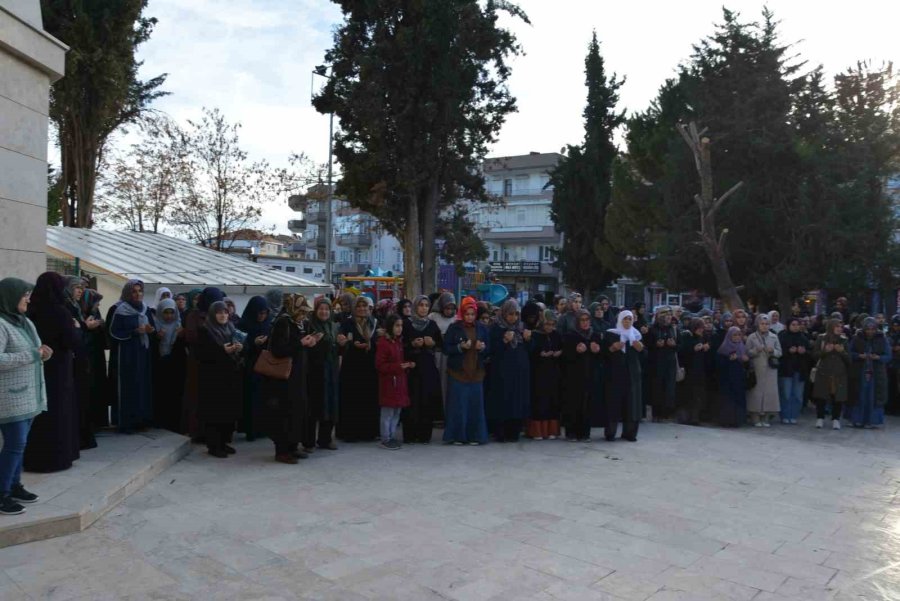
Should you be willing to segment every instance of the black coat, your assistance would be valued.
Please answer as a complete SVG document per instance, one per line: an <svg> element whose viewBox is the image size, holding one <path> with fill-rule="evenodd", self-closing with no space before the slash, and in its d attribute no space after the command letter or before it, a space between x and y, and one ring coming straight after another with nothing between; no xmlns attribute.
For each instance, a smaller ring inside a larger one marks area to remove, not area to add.
<svg viewBox="0 0 900 601"><path fill-rule="evenodd" d="M410 404L407 412L413 420L420 412L424 415L430 415L435 419L439 419L443 409L443 401L440 374L437 367L435 355L435 349L443 349L443 337L438 326L434 321L430 321L423 331L418 331L412 326L411 321L407 319L404 323L403 333L404 349L404 356L406 360L415 363L415 367L408 372L408 389ZM412 340L426 337L431 337L435 342L435 346L430 349L424 347L416 348L412 346Z"/></svg>
<svg viewBox="0 0 900 601"><path fill-rule="evenodd" d="M378 397L378 377L375 365L376 335L374 331L378 327L377 322L373 328L373 334L368 341L362 340L354 319L350 317L342 322L339 332L350 338L341 351L342 357L340 371L340 416L337 429L337 437L349 442L373 440L379 436L379 423L380 409ZM354 343L368 342L368 349L358 349Z"/></svg>
<svg viewBox="0 0 900 601"><path fill-rule="evenodd" d="M223 424L237 421L241 415L243 392L242 372L238 356L226 353L222 345L217 343L205 327L201 327L198 331L197 344L192 348L199 363L199 385L198 416L201 422Z"/></svg>
<svg viewBox="0 0 900 601"><path fill-rule="evenodd" d="M292 357L291 374L286 381L265 377L261 377L260 388L261 410L261 428L273 440L299 442L301 438L307 409L307 363L306 350L300 342L305 333L289 315L282 314L274 322L268 343L268 349L275 358ZM248 365L247 369L253 370L253 365Z"/></svg>
<svg viewBox="0 0 900 601"><path fill-rule="evenodd" d="M563 377L562 418L565 423L571 423L575 416L580 413L589 416L593 425L602 425L603 375L602 359L600 354L591 352L590 347L585 353L578 353L576 349L579 343L584 343L589 347L592 341L602 345L602 338L595 334L587 341L576 331L569 331L563 337Z"/></svg>
<svg viewBox="0 0 900 601"><path fill-rule="evenodd" d="M549 334L539 331L535 331L532 338L531 359L531 374L532 378L531 393L531 420L558 420L560 415L561 375L562 356L558 357L542 357L541 352L548 352L561 351L563 346L562 336L555 330Z"/></svg>
<svg viewBox="0 0 900 601"><path fill-rule="evenodd" d="M646 351L636 351L632 345L626 346L626 352L611 351L610 347L619 340L619 335L613 332L605 332L601 346L601 351L605 360L604 377L606 392L604 403L604 423L611 423L639 421L643 416L642 373L642 358Z"/></svg>
<svg viewBox="0 0 900 601"><path fill-rule="evenodd" d="M793 333L786 329L778 334L778 336L782 351L782 356L779 363L779 377L790 378L797 374L801 375L801 379L805 379L810 368L812 344L809 338L802 332ZM790 347L802 347L807 351L803 354L789 352Z"/></svg>

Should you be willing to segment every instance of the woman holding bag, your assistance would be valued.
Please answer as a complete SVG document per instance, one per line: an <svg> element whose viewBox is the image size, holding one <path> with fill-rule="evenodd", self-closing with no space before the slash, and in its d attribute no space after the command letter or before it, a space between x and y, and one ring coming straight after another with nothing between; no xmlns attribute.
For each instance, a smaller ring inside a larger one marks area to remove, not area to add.
<svg viewBox="0 0 900 601"><path fill-rule="evenodd" d="M756 320L756 331L749 336L746 342L747 353L751 359L753 369L756 375L756 384L747 394L747 409L754 418L754 426L759 427L770 427L769 417L780 412L780 403L778 389L778 375L779 359L782 355L782 349L777 336L769 331L770 322L767 314L759 314Z"/></svg>

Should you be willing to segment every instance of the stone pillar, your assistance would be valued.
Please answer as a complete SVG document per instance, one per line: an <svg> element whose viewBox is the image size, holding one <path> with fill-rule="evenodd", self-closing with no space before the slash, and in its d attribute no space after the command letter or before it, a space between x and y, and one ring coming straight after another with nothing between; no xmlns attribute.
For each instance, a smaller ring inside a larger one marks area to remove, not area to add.
<svg viewBox="0 0 900 601"><path fill-rule="evenodd" d="M14 276L33 282L45 269L47 182L48 114L50 85L64 74L66 46L45 32L42 26L39 0L0 0L0 278Z"/></svg>

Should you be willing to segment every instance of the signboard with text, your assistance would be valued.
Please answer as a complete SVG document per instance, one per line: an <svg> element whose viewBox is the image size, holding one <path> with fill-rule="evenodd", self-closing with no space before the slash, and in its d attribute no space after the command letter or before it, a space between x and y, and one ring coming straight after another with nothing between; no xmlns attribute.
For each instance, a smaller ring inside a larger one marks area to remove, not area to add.
<svg viewBox="0 0 900 601"><path fill-rule="evenodd" d="M539 275L541 272L541 264L537 261L493 261L489 263L491 272L495 274Z"/></svg>

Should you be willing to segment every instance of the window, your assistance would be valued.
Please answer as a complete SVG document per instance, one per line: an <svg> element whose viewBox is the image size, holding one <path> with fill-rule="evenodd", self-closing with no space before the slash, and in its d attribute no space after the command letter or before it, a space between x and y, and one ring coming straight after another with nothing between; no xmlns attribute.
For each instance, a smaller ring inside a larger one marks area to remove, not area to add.
<svg viewBox="0 0 900 601"><path fill-rule="evenodd" d="M513 179L503 179L503 196L512 196L513 190Z"/></svg>
<svg viewBox="0 0 900 601"><path fill-rule="evenodd" d="M542 262L551 262L555 260L555 248L548 246L540 246L538 250L538 260Z"/></svg>
<svg viewBox="0 0 900 601"><path fill-rule="evenodd" d="M288 266L284 268L286 272L290 272L292 273L296 271L296 268L293 266Z"/></svg>
<svg viewBox="0 0 900 601"><path fill-rule="evenodd" d="M311 274L313 273L313 269L309 267L304 267L303 269L303 273L306 274Z"/></svg>
<svg viewBox="0 0 900 601"><path fill-rule="evenodd" d="M271 265L272 269L281 271L282 269L282 267L278 265Z"/></svg>
<svg viewBox="0 0 900 601"><path fill-rule="evenodd" d="M526 221L526 210L524 209L518 209L516 215L518 224L524 224Z"/></svg>
<svg viewBox="0 0 900 601"><path fill-rule="evenodd" d="M498 259L498 252L497 250L493 250L492 259L493 261L497 261Z"/></svg>

